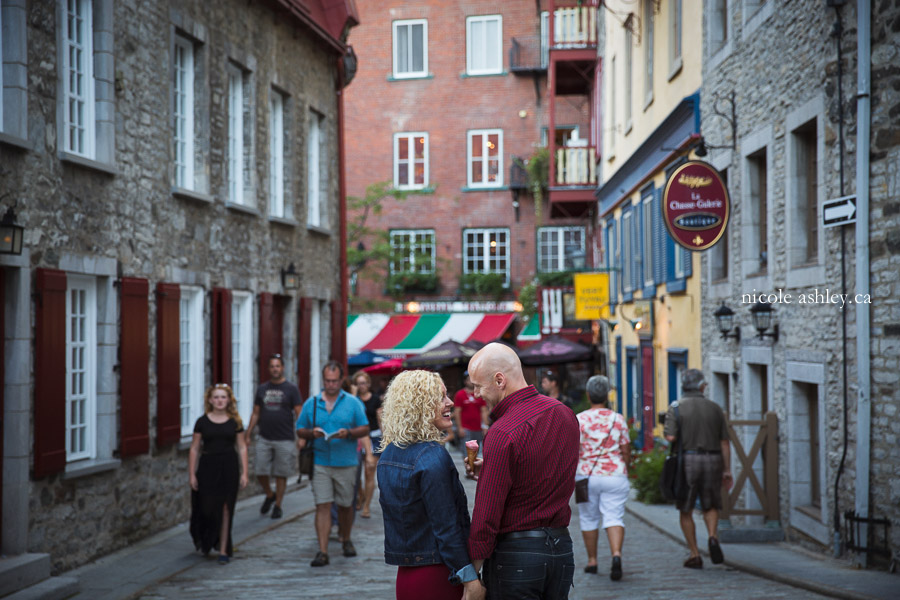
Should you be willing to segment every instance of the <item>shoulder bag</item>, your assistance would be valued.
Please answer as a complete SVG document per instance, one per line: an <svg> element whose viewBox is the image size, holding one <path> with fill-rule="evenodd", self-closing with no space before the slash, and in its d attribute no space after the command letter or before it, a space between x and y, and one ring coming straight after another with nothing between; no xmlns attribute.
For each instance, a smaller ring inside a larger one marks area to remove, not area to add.
<svg viewBox="0 0 900 600"><path fill-rule="evenodd" d="M589 476L575 481L575 499L576 503L585 503L589 501L589 494L588 487L590 477L600 458L606 453L602 452L602 447L610 437L612 429L612 424L610 430L600 445L601 451L591 468Z"/></svg>
<svg viewBox="0 0 900 600"><path fill-rule="evenodd" d="M311 481L313 477L314 467L314 440L308 440L308 444L300 450L299 459L299 471L301 475L307 475ZM316 426L316 414L318 397L314 395L313 400L314 404L312 429L314 430Z"/></svg>
<svg viewBox="0 0 900 600"><path fill-rule="evenodd" d="M659 487L662 495L666 501L671 502L685 499L688 492L683 462L681 422L677 404L673 408L676 421L677 436L676 441L671 445L671 453L667 456L661 473Z"/></svg>

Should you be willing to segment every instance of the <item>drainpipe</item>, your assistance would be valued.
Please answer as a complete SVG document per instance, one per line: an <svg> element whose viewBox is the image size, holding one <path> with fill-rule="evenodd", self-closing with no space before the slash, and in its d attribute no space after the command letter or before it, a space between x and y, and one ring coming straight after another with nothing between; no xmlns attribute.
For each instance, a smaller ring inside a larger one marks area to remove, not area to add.
<svg viewBox="0 0 900 600"><path fill-rule="evenodd" d="M339 214L339 263L340 297L338 314L331 317L341 320L339 326L331 328L338 334L337 352L333 359L347 367L346 323L348 307L349 287L347 260L347 230L346 189L345 172L346 168L344 134L344 103L343 92L345 85L344 54L337 56L337 88L336 92L337 108L339 190L338 194Z"/></svg>
<svg viewBox="0 0 900 600"><path fill-rule="evenodd" d="M856 259L856 294L870 294L869 235L869 186L871 119L870 80L871 58L871 0L859 0L857 4L857 59L858 69L856 169L857 220L855 229ZM857 372L858 381L855 510L858 516L864 518L869 516L871 418L870 371L870 304L856 302L856 330ZM864 523L860 528L860 543L868 539L867 527ZM867 556L863 553L857 558L865 568Z"/></svg>

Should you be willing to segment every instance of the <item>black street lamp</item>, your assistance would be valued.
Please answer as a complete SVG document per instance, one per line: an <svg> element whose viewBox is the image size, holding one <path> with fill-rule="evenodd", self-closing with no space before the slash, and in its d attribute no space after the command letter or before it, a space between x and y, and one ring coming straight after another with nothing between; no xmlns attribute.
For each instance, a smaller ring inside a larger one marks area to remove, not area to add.
<svg viewBox="0 0 900 600"><path fill-rule="evenodd" d="M734 333L730 333L733 327L733 321L734 311L724 304L724 300L722 304L714 313L717 323L717 325L723 339L734 338L740 343L740 326L734 327Z"/></svg>
<svg viewBox="0 0 900 600"><path fill-rule="evenodd" d="M0 222L0 254L9 254L20 255L22 251L24 227L17 224L14 209L9 207Z"/></svg>
<svg viewBox="0 0 900 600"><path fill-rule="evenodd" d="M299 276L296 271L295 265L292 261L286 270L282 267L281 273L282 283L285 290L295 290L299 288Z"/></svg>
<svg viewBox="0 0 900 600"><path fill-rule="evenodd" d="M774 312L774 308L768 303L758 302L749 309L759 338L768 337L772 337L774 342L778 342L779 332L779 328L777 323L773 325L772 320ZM772 333L766 333L770 327L774 328Z"/></svg>

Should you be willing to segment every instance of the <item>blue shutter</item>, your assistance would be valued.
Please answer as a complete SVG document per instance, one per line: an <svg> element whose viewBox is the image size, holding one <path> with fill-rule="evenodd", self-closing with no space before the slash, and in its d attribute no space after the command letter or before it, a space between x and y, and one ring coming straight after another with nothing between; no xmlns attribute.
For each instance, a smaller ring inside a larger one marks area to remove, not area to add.
<svg viewBox="0 0 900 600"><path fill-rule="evenodd" d="M634 256L638 259L634 263L636 273L634 286L634 290L643 289L643 280L644 262L647 258L643 255L643 236L645 233L643 230L643 203L639 202L635 207L634 214L635 230L636 234L634 240L635 249Z"/></svg>
<svg viewBox="0 0 900 600"><path fill-rule="evenodd" d="M692 273L692 258L693 252L683 248L684 256L683 262L684 266L684 272L685 278L691 277Z"/></svg>
<svg viewBox="0 0 900 600"><path fill-rule="evenodd" d="M638 259L640 256L640 224L639 226L640 216L639 207L635 207L632 212L631 226L632 230L631 237L632 275L632 290L635 291L641 288L642 283L640 278L641 265Z"/></svg>
<svg viewBox="0 0 900 600"><path fill-rule="evenodd" d="M677 246L667 231L667 235L665 241L665 255L666 259L665 272L665 276L667 283L673 281L675 277L674 270L674 263L675 251L680 251L680 246Z"/></svg>
<svg viewBox="0 0 900 600"><path fill-rule="evenodd" d="M665 258L664 253L666 234L661 212L661 199L662 189L657 189L654 193L652 203L653 251L654 256L653 265L653 275L655 284L660 284L665 282Z"/></svg>

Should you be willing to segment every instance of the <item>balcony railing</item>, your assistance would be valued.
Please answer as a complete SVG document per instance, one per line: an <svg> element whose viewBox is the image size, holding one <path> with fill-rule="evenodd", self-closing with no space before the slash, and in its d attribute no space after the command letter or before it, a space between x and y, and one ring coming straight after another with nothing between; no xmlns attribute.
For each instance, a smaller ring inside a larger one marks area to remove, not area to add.
<svg viewBox="0 0 900 600"><path fill-rule="evenodd" d="M555 155L555 186L579 186L596 185L597 181L596 170L596 149L592 147L566 147L557 149Z"/></svg>
<svg viewBox="0 0 900 600"><path fill-rule="evenodd" d="M510 70L513 72L525 72L546 71L548 63L548 44L545 38L537 36L519 36L521 37L511 39L511 45L509 51L509 58Z"/></svg>
<svg viewBox="0 0 900 600"><path fill-rule="evenodd" d="M528 188L528 175L524 167L524 160L513 155L509 170L509 188L512 190L522 190Z"/></svg>
<svg viewBox="0 0 900 600"><path fill-rule="evenodd" d="M597 7L591 6L573 7L559 8L554 11L553 44L556 47L597 45L598 20Z"/></svg>

